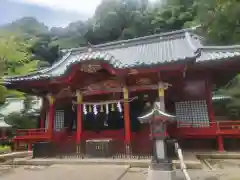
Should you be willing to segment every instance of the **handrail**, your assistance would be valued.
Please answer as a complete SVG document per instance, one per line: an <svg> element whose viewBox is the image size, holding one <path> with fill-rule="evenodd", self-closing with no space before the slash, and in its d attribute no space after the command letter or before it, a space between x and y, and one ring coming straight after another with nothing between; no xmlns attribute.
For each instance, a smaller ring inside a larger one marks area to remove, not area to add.
<svg viewBox="0 0 240 180"><path fill-rule="evenodd" d="M177 124L179 127L180 128L184 128L188 127L205 128L210 127L215 125L218 131L219 129L219 131L223 128L228 128L228 126L231 130L234 125L234 127L239 126L240 128L240 121L225 121L209 122L199 122L195 123L181 122L178 121Z"/></svg>
<svg viewBox="0 0 240 180"><path fill-rule="evenodd" d="M27 132L31 131L35 132L36 131L45 130L45 128L38 128L34 129L17 129L17 131L22 132Z"/></svg>
<svg viewBox="0 0 240 180"><path fill-rule="evenodd" d="M179 142L175 142L174 144L175 146L175 150L177 154L180 161L180 167L183 172L184 176L186 180L191 180L191 179L187 171L187 169L183 159L183 156L182 151L178 143Z"/></svg>
<svg viewBox="0 0 240 180"><path fill-rule="evenodd" d="M37 135L41 135L45 133L46 133L46 129L44 128L40 128L38 129L20 129L16 130L16 136L25 136L28 135L26 136Z"/></svg>

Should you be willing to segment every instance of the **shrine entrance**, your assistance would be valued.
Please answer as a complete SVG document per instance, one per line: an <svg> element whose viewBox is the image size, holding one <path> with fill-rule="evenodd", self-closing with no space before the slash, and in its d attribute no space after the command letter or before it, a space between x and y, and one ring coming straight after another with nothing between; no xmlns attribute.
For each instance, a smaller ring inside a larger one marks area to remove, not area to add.
<svg viewBox="0 0 240 180"><path fill-rule="evenodd" d="M81 157L86 155L86 150L87 142L93 140L108 140L112 141L111 149L114 153L112 156L116 158L126 158L125 143L125 132L123 98L121 93L110 93L108 94L94 95L89 97L83 102L82 128ZM151 158L152 144L150 137L149 124L140 124L138 117L144 112L148 111L157 97L157 90L146 90L148 91L130 93L129 100L130 118L131 156L135 158ZM61 156L69 157L71 148L73 156L77 155L74 150L76 133L77 119L77 109L74 100L65 100L64 103L58 103L56 106L56 111L55 126L59 128L54 130L60 133L65 129L65 133L68 134L59 139L59 143L58 150L59 150L58 154L62 154ZM67 145L63 142L66 138L63 139L63 137L68 137ZM64 122L59 122L63 120L64 118ZM62 147L62 152L60 147Z"/></svg>
<svg viewBox="0 0 240 180"><path fill-rule="evenodd" d="M117 76L106 68L102 68L103 65L99 66L96 63L92 68L96 66L96 69L87 70L83 69L71 72L73 75L69 75L68 88L63 89L55 95L56 100L55 105L54 131L55 141L58 146L58 154L69 154L72 152L76 154L77 148L77 155L81 155L81 157L89 157L87 152L89 141L93 144L101 141L110 143L104 147L110 146L112 154L109 157L125 158L127 156L146 158L150 158L152 153L152 142L150 136L150 129L148 124L141 124L138 118L143 113L149 111L152 107L154 102L159 101L159 79L155 72L138 75L134 75L129 77L128 81L124 81L121 77ZM172 105L168 91L163 82L161 88L166 92L166 97L160 100L165 102L167 111L171 111ZM81 92L81 99L80 97L78 92ZM126 90L125 86L130 87ZM75 90L76 94L72 95ZM95 147L100 147L100 144Z"/></svg>

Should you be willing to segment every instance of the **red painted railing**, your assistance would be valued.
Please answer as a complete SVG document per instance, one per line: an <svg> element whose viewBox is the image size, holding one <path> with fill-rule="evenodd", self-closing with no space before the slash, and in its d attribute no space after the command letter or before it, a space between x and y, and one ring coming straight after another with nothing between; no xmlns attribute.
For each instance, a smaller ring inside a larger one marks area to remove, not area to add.
<svg viewBox="0 0 240 180"><path fill-rule="evenodd" d="M179 122L170 127L169 128L169 134L177 138L179 137L186 138L208 138L215 137L220 135L225 136L233 136L237 137L238 135L240 138L240 121L216 121L218 122L198 123L191 123ZM36 139L47 138L48 136L46 129L42 128L43 129L25 129L17 130L16 132L16 136L13 138L16 140L32 140ZM89 131L84 132L82 137L83 139L96 138L100 136L109 137L119 139L124 139L124 131L120 130L118 131L110 131L102 133L97 134L93 132L87 132ZM68 136L64 130L60 132L56 132L53 137L55 138L53 139L63 139L59 137ZM132 133L132 138L136 137L135 136L135 133ZM147 136L146 133L145 136Z"/></svg>
<svg viewBox="0 0 240 180"><path fill-rule="evenodd" d="M16 135L19 136L25 136L38 135L42 135L46 134L46 129L45 128L41 128L39 129L20 129L16 130Z"/></svg>
<svg viewBox="0 0 240 180"><path fill-rule="evenodd" d="M172 127L169 128L169 132L172 136L185 138L206 138L215 137L220 135L225 136L233 136L237 137L238 135L240 138L240 121L215 121L217 122L199 123L189 123L179 122Z"/></svg>
<svg viewBox="0 0 240 180"><path fill-rule="evenodd" d="M21 141L19 140L26 141L35 141L43 139L48 139L49 136L48 135L46 131L46 129L42 128L38 128L40 129L20 129L16 130L16 134L14 138L12 139L15 141Z"/></svg>

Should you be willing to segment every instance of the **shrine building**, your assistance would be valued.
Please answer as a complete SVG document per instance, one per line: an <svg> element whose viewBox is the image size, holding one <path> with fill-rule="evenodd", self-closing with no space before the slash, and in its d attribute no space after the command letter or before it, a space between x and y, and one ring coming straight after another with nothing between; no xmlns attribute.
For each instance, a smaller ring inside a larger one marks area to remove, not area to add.
<svg viewBox="0 0 240 180"><path fill-rule="evenodd" d="M92 140L109 139L114 142L115 154L151 154L151 141L149 137L149 125L139 123L138 118L144 111L156 101L164 102L166 112L176 115L177 123L168 128L168 134L172 137L183 141L191 139L204 141L209 139L216 144L211 145L220 151L224 150L223 138L234 138L240 137L240 132L232 120L219 121L214 114L212 103L212 92L214 88L223 86L239 72L240 66L240 46L205 46L204 38L196 34L193 29L186 29L176 31L132 39L73 49L65 50L63 57L56 62L50 67L22 76L4 77L4 85L9 89L14 89L43 99L43 105L41 109L40 127L36 129L21 130L14 139L16 146L23 142L28 144L30 149L34 142L54 142L60 150L63 149L68 152L76 150L74 146L78 146L78 151L82 153L87 151L87 142Z"/></svg>

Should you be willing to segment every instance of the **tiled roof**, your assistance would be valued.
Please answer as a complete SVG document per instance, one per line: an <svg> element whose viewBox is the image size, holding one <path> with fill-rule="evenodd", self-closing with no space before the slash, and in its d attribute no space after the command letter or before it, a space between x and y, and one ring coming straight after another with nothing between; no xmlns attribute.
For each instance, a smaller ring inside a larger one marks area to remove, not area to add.
<svg viewBox="0 0 240 180"><path fill-rule="evenodd" d="M92 60L105 61L109 64L116 68L128 68L135 67L150 66L167 63L172 63L177 61L194 60L197 55L197 50L200 44L199 38L200 37L192 33L190 29L183 30L177 31L172 32L159 34L133 39L113 42L94 46L91 47L91 51L89 51L89 47L84 47L68 50L65 56L59 61L49 68L44 69L26 76L5 78L5 82L16 81L28 80L32 80L53 77L60 76L64 74L70 66L77 63Z"/></svg>
<svg viewBox="0 0 240 180"><path fill-rule="evenodd" d="M218 60L227 59L240 56L240 45L236 45L234 46L205 46L199 49L201 54L196 60L198 62L210 61L214 60Z"/></svg>
<svg viewBox="0 0 240 180"><path fill-rule="evenodd" d="M4 80L5 84L25 80L30 80L47 79L64 75L70 68L72 65L91 60L100 61L104 61L106 62L115 68L119 69L130 68L144 67L157 65L161 65L167 63L182 62L184 63L188 61L197 62L202 62L208 60L213 60L232 57L236 56L240 56L240 51L236 46L218 47L210 46L204 47L201 43L201 37L193 33L193 29L186 29L182 30L159 34L138 38L127 40L113 42L89 47L84 47L67 50L64 57L50 67L25 76L9 77L5 77Z"/></svg>
<svg viewBox="0 0 240 180"><path fill-rule="evenodd" d="M229 100L233 98L231 96L221 95L213 95L212 98L213 101L224 100Z"/></svg>

